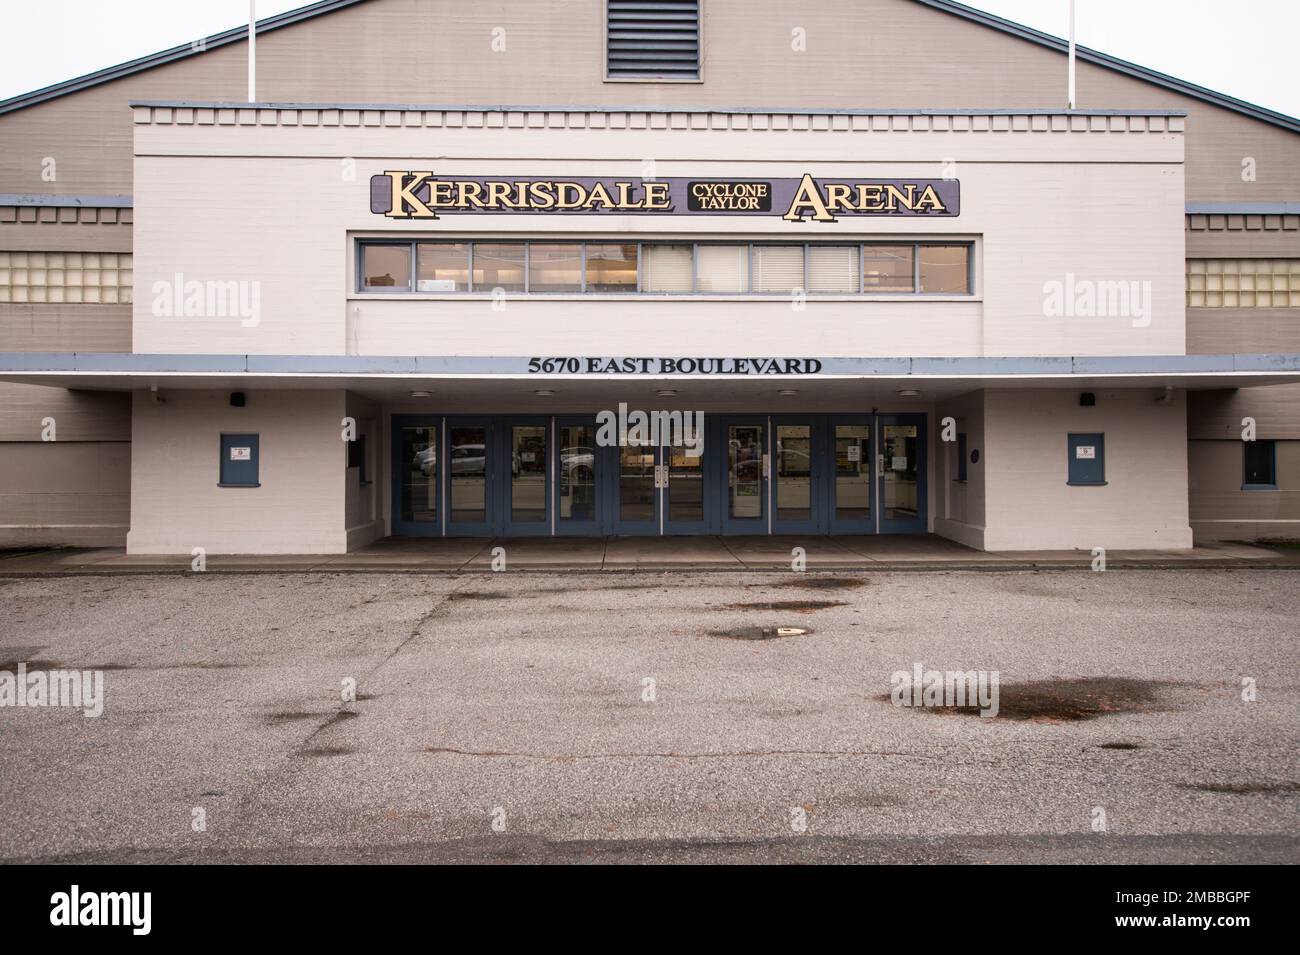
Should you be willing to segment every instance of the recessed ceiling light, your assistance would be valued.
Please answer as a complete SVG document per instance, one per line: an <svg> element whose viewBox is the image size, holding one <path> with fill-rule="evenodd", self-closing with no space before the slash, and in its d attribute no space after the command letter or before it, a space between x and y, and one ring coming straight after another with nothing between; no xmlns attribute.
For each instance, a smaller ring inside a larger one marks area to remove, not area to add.
<svg viewBox="0 0 1300 955"><path fill-rule="evenodd" d="M676 396L678 392L674 389L666 388L656 390L656 395L660 397L672 397Z"/></svg>
<svg viewBox="0 0 1300 955"><path fill-rule="evenodd" d="M916 389L901 389L897 391L897 395L901 398L918 398L921 396L921 392Z"/></svg>
<svg viewBox="0 0 1300 955"><path fill-rule="evenodd" d="M409 393L411 398L428 398L432 396L432 392L425 390L414 390Z"/></svg>
<svg viewBox="0 0 1300 955"><path fill-rule="evenodd" d="M778 389L777 395L782 396L794 396L799 393L797 389L789 388Z"/></svg>
<svg viewBox="0 0 1300 955"><path fill-rule="evenodd" d="M551 396L555 394L555 391L552 389L538 389L534 391L534 395L543 397L547 396Z"/></svg>

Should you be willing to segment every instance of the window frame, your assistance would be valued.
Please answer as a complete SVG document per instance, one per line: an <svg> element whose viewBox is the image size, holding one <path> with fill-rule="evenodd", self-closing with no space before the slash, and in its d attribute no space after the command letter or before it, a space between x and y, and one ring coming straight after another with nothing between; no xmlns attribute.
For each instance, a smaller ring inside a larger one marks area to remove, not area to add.
<svg viewBox="0 0 1300 955"><path fill-rule="evenodd" d="M803 297L816 300L863 299L978 300L975 279L976 240L970 239L951 240L931 239L905 241L882 239L850 241L830 239L814 242L778 238L748 239L635 239L547 236L523 238L418 235L408 239L361 236L355 238L353 295L409 296L430 298L491 296L491 289L479 289L474 279L477 249L481 245L522 245L524 289L505 293L512 296L668 297L781 299L790 297L791 291L759 291L754 288L755 249L772 246L801 248L803 263ZM420 245L468 245L468 279L465 290L442 292L420 292L417 287ZM531 246L535 245L575 245L579 247L581 280L579 290L531 290ZM590 291L587 270L588 245L636 245L636 284L625 291ZM858 247L857 291L831 292L811 292L808 287L811 248L824 247ZM692 260L691 291L647 291L643 283L646 246L689 246ZM700 291L700 248L718 246L747 248L747 291ZM966 292L928 292L921 289L920 265L921 249L927 246L961 247L966 253ZM912 290L866 288L864 272L868 248L909 246L912 250ZM409 271L407 288L365 285L365 249L372 246L395 246L408 248Z"/></svg>
<svg viewBox="0 0 1300 955"><path fill-rule="evenodd" d="M1273 439L1257 439L1255 441L1242 441L1242 480L1241 491L1274 491L1279 490L1277 479L1277 441ZM1247 456L1251 445L1258 447L1269 446L1269 482L1248 482L1249 471Z"/></svg>
<svg viewBox="0 0 1300 955"><path fill-rule="evenodd" d="M358 252L355 257L356 271L356 287L358 294L395 295L428 294L433 293L417 293L415 284L418 267L416 262L417 250L417 240L378 239L373 241L367 240L358 244ZM365 265L365 248L371 246L406 246L408 250L408 284L406 289L384 286L370 286L366 284Z"/></svg>

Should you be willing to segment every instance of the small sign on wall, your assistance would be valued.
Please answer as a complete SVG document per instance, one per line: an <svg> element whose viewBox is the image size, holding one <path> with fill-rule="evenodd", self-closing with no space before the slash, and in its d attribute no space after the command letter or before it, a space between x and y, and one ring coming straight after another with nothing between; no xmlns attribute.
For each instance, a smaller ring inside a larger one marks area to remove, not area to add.
<svg viewBox="0 0 1300 955"><path fill-rule="evenodd" d="M1068 485L1106 485L1104 435L1100 433L1074 433L1067 436L1067 445L1069 456L1067 460Z"/></svg>
<svg viewBox="0 0 1300 955"><path fill-rule="evenodd" d="M224 434L220 435L221 451L219 473L219 487L259 487L259 434L244 434Z"/></svg>

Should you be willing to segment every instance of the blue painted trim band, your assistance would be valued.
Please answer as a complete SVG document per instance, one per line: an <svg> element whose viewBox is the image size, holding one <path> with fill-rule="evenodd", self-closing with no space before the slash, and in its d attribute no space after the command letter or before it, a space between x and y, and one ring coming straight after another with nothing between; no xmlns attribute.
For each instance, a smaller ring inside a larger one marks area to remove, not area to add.
<svg viewBox="0 0 1300 955"><path fill-rule="evenodd" d="M394 375L399 376L526 375L529 358L516 356L360 356L97 353L18 353L0 353L0 372L147 373L205 373L246 375ZM929 376L934 377L1141 375L1256 373L1300 373L1300 354L1241 354L1223 355L1085 356L858 358L822 358L819 377L850 376L875 377ZM594 374L586 377L599 379L613 376ZM754 377L705 375L709 378Z"/></svg>

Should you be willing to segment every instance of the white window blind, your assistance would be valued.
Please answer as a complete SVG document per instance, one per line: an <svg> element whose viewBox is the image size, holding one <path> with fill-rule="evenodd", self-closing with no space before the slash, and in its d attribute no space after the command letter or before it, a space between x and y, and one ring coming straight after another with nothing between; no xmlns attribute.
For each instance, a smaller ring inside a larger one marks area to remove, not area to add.
<svg viewBox="0 0 1300 955"><path fill-rule="evenodd" d="M859 289L858 270L859 246L810 246L808 256L808 291L812 293L856 293Z"/></svg>
<svg viewBox="0 0 1300 955"><path fill-rule="evenodd" d="M698 291L706 293L740 293L749 291L749 263L747 246L700 245L698 251Z"/></svg>
<svg viewBox="0 0 1300 955"><path fill-rule="evenodd" d="M648 292L680 292L687 293L692 292L693 250L691 245L645 245L642 249L642 290Z"/></svg>
<svg viewBox="0 0 1300 955"><path fill-rule="evenodd" d="M776 292L789 293L804 286L803 259L804 250L802 246L771 246L762 245L754 247L754 263L753 268L754 290L760 292Z"/></svg>

